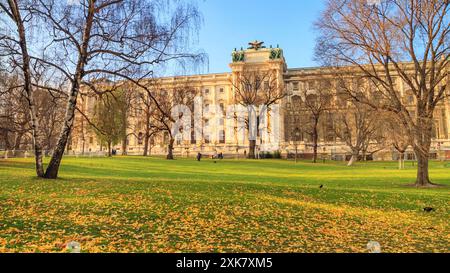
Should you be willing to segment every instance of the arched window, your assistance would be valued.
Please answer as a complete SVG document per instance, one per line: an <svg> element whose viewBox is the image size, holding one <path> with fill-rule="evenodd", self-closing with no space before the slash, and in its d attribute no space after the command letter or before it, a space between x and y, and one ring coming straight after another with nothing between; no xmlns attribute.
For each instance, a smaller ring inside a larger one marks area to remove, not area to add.
<svg viewBox="0 0 450 273"><path fill-rule="evenodd" d="M309 105L316 105L314 104L318 103L318 96L316 94L312 93L311 93L306 96L306 103Z"/></svg>
<svg viewBox="0 0 450 273"><path fill-rule="evenodd" d="M224 112L225 114L225 103L223 101L219 101L219 106L223 114Z"/></svg>
<svg viewBox="0 0 450 273"><path fill-rule="evenodd" d="M296 95L294 95L293 97L292 95L292 99L291 97L293 107L298 107L302 102L302 100L300 96Z"/></svg>

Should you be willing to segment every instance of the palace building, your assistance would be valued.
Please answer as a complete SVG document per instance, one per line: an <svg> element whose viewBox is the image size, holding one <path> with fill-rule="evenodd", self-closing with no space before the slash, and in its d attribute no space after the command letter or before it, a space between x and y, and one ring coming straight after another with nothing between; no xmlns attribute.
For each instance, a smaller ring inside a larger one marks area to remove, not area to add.
<svg viewBox="0 0 450 273"><path fill-rule="evenodd" d="M313 151L311 143L311 136L303 127L305 112L298 109L298 102L306 93L313 94L320 88L324 88L325 84L335 87L331 93L334 108L342 108L349 107L350 103L341 97L335 82L335 72L331 69L319 67L313 68L288 68L282 49L278 47L265 47L262 42L255 41L246 49L234 50L231 57L231 73L212 74L161 78L158 83L162 86L172 86L178 82L188 82L197 89L203 100L203 105L205 109L216 106L225 109L230 105L236 105L236 82L244 71L271 71L272 82L276 85L277 89L285 95L276 102L280 109L280 117L282 121L276 134L280 141L278 150L276 154L285 157L291 156L295 153L301 158L311 158ZM249 140L238 141L236 136L222 128L225 137L218 141L211 141L207 135L190 141L174 141L174 156L194 156L199 152L205 155L221 153L229 157L242 157L249 152ZM333 128L336 121L332 109L321 116L318 128L318 149L319 159L323 158L339 160L346 160L351 154L349 147L342 140L337 137ZM432 134L433 140L431 151L432 158L441 159L450 159L450 99L448 96L436 109L434 117L435 121ZM106 146L98 140L95 133L82 115L78 115L68 147L68 154L98 154L105 151ZM142 155L144 147L144 121L142 114L138 112L131 116L129 122L132 126L127 129L126 143L118 143L114 148L120 154L125 153L129 155ZM149 147L151 155L166 155L168 147L168 141L167 132L162 132L152 136ZM378 160L392 160L397 158L395 149L390 144L382 149L376 151L369 159ZM415 98L404 86L398 76L397 83L405 104L414 109ZM88 115L94 110L95 98L87 96L81 96L79 103L79 108ZM414 159L414 154L410 147L407 153L408 159ZM450 85L447 85L447 94L450 94ZM257 148L258 154L264 151ZM208 124L208 119L203 121Z"/></svg>

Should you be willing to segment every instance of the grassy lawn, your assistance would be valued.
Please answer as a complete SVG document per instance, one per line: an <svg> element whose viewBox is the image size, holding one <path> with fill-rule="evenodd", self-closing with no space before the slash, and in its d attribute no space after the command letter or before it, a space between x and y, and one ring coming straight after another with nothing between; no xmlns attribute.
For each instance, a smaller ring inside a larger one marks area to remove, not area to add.
<svg viewBox="0 0 450 273"><path fill-rule="evenodd" d="M0 160L0 252L65 252L65 244L73 240L81 242L83 252L366 252L366 243L372 239L381 243L383 252L450 252L450 163L432 162L431 175L434 182L448 185L444 188L417 189L404 186L414 182L415 170L408 162L408 170L399 171L395 162L383 162L359 163L351 169L337 162L313 164L305 162L227 160L216 163L210 160L198 161L182 159L170 162L157 158L129 157L110 158L64 158L58 181L46 181L34 178L33 159L16 159ZM433 206L437 211L429 213L422 212L425 206Z"/></svg>

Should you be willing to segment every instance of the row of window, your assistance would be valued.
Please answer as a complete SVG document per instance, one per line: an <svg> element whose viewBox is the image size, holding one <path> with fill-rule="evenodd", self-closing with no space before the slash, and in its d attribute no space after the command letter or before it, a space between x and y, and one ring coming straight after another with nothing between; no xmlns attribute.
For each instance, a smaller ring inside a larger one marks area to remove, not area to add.
<svg viewBox="0 0 450 273"><path fill-rule="evenodd" d="M446 127L444 123L442 123L444 126L441 127L441 122L439 120L435 120L434 124L433 122L433 127L431 131L431 137L434 139L442 139L446 138L447 132L448 129ZM325 131L326 132L325 141L329 142L330 141L334 141L336 140L335 136L334 127L333 121L331 119L327 119L326 124L322 125L323 127L323 131ZM302 132L298 129L294 129L293 132L297 131L298 130L300 133L297 140L302 141L307 140L308 134ZM301 125L300 123L300 119L294 116L291 120L291 128L296 128L295 126ZM291 136L291 139L294 139L294 136Z"/></svg>
<svg viewBox="0 0 450 273"><path fill-rule="evenodd" d="M225 90L224 87L220 87L222 88L219 88L219 93L223 94L224 92L225 94ZM210 90L211 89L208 88L204 89L204 94L210 94Z"/></svg>
<svg viewBox="0 0 450 273"><path fill-rule="evenodd" d="M208 113L210 110L210 106L212 105L208 104L205 104L204 107L204 109L203 109L205 113ZM220 111L221 109L222 113L225 113L225 104L223 103L219 103Z"/></svg>
<svg viewBox="0 0 450 273"><path fill-rule="evenodd" d="M292 89L295 93L295 91L306 90L315 90L316 88L325 89L332 87L331 81L327 80L318 81L316 80L312 80L310 81L296 81L292 82ZM416 100L414 95L411 90L405 90L403 97L404 103L411 105L415 104ZM363 85L362 80L355 80L352 84L353 88L357 88ZM374 99L378 101L382 99L382 94L378 92L373 92ZM369 90L375 90L375 86L371 81ZM394 79L395 82L398 79Z"/></svg>

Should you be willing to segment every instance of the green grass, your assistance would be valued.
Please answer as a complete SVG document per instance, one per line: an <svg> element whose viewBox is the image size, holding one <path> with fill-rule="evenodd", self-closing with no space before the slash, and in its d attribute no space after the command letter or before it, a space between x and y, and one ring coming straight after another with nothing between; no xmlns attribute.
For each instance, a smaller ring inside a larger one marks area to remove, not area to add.
<svg viewBox="0 0 450 273"><path fill-rule="evenodd" d="M383 252L450 252L450 163L431 162L431 177L435 183L444 184L448 187L429 189L418 189L404 186L414 182L415 168L409 164L408 169L399 171L395 162L381 162L359 163L350 169L340 162L315 163L275 160L259 161L227 160L216 163L210 160L199 162L187 159L168 161L157 158L129 157L111 158L64 158L59 178L56 182L34 178L33 159L16 159L0 160L0 252L65 252L65 244L73 240L81 242L83 252L366 252L366 242L373 240L380 242ZM433 206L437 211L430 213L422 212L425 206Z"/></svg>

